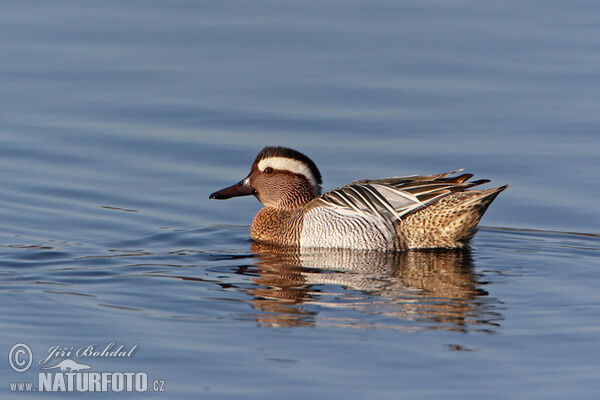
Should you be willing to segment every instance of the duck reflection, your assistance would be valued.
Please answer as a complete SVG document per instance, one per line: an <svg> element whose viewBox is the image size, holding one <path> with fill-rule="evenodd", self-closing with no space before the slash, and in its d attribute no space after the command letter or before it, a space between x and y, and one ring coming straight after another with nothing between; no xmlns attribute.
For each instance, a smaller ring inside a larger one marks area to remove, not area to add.
<svg viewBox="0 0 600 400"><path fill-rule="evenodd" d="M254 265L242 269L241 273L253 275L256 287L248 289L254 307L261 312L255 315L261 326L311 326L320 323L338 325L368 327L386 327L412 329L446 329L463 331L478 330L493 332L502 318L497 308L498 301L487 297L487 292L479 288L483 283L477 281L471 256L469 250L433 251L413 251L388 253L339 249L318 249L301 252L297 249L276 247L253 242L251 251L258 258ZM340 313L326 312L332 309L346 309Z"/></svg>

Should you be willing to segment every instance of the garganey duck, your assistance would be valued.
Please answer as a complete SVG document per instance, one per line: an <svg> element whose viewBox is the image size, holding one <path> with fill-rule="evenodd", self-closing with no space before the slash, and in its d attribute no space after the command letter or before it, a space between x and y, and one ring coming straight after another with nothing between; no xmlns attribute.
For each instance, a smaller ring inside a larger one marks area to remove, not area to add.
<svg viewBox="0 0 600 400"><path fill-rule="evenodd" d="M432 248L463 248L476 231L476 226L489 205L506 186L483 190L466 190L490 180L466 181L474 175L469 174L447 177L462 170L434 175L400 177L372 180L359 180L321 195L322 176L313 161L300 152L284 147L264 147L253 162L249 175L238 183L211 194L210 199L225 199L237 196L255 195L264 206L256 215L251 226L251 237L256 241L305 248L344 248L387 251Z"/></svg>

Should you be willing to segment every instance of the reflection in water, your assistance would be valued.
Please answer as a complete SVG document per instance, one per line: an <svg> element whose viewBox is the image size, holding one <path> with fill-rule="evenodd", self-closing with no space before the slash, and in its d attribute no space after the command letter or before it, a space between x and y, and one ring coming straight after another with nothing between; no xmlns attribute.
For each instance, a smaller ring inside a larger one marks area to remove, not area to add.
<svg viewBox="0 0 600 400"><path fill-rule="evenodd" d="M487 292L479 288L481 284L473 272L473 262L469 251L462 250L442 251L418 251L387 253L338 249L321 249L301 252L296 249L283 249L261 244L253 243L252 250L259 260L252 266L244 268L241 273L254 275L253 280L258 287L248 289L254 307L261 311L256 317L262 326L311 326L317 324L317 316L329 309L346 309L349 313L342 313L343 317L329 318L319 315L319 323L341 324L345 326L446 329L462 331L479 330L493 332L502 318L496 300L487 297Z"/></svg>

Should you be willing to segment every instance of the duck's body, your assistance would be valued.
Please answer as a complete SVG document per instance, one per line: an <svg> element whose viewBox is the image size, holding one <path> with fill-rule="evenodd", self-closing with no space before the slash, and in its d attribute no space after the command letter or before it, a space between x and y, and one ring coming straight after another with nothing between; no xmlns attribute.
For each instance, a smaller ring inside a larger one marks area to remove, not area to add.
<svg viewBox="0 0 600 400"><path fill-rule="evenodd" d="M304 155L293 150L281 147L266 147L258 155L247 178L237 184L212 194L211 198L226 198L243 195L254 194L265 205L254 218L251 229L251 239L285 246L343 248L389 251L422 248L462 248L474 234L478 223L489 205L506 186L484 190L465 190L488 180L465 182L473 176L466 174L454 177L447 177L454 172L435 175L357 181L320 196L321 176L315 164Z"/></svg>

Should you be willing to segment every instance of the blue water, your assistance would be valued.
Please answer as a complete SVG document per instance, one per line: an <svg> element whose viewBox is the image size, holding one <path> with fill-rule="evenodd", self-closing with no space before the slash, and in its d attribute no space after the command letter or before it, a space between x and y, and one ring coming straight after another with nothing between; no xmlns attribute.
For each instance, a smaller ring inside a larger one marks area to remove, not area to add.
<svg viewBox="0 0 600 400"><path fill-rule="evenodd" d="M600 168L600 4L586 1L562 2L511 1L497 4L481 2L306 1L302 2L179 1L65 2L3 2L0 6L0 316L0 389L2 398L64 398L65 393L10 392L10 382L38 382L39 363L54 345L76 350L89 345L136 347L131 357L70 357L98 372L144 371L151 381L164 381L164 393L104 393L98 397L238 399L311 398L468 398L595 399L600 395L600 334L598 172ZM509 187L490 207L469 252L431 252L388 255L351 252L283 253L257 247L249 239L249 223L260 206L253 197L211 202L207 195L246 176L256 153L265 145L287 145L308 154L324 175L324 189L332 189L356 179L443 172L460 168ZM8 364L7 355L16 343L28 344L34 357L31 368L19 374Z"/></svg>

